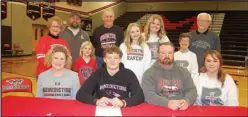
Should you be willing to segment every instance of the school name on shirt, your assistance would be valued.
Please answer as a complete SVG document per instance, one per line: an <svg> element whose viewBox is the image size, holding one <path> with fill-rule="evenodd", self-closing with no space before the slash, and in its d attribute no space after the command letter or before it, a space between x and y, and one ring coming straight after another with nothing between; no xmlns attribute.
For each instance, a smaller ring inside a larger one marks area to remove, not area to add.
<svg viewBox="0 0 248 117"><path fill-rule="evenodd" d="M127 60L132 60L139 61L143 60L144 52L142 49L132 49L132 52L127 53Z"/></svg>
<svg viewBox="0 0 248 117"><path fill-rule="evenodd" d="M47 88L49 87L45 87L44 89L43 87L44 96L71 96L71 88L63 88L51 87Z"/></svg>
<svg viewBox="0 0 248 117"><path fill-rule="evenodd" d="M123 86L119 85L107 84L102 85L100 86L100 90L107 89L105 88L111 89L115 89L125 91L127 91L127 88Z"/></svg>

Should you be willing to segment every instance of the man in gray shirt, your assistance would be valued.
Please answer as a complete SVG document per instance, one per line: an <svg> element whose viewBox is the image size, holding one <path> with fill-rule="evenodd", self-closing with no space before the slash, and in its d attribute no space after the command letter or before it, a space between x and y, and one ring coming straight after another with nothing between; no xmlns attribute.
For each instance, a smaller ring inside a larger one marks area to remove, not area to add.
<svg viewBox="0 0 248 117"><path fill-rule="evenodd" d="M212 20L210 15L207 13L200 13L197 17L197 30L191 32L192 38L189 50L193 52L197 55L198 66L198 70L199 68L201 72L203 69L203 63L204 53L208 50L216 50L220 52L221 50L220 40L217 34L213 32L208 29L210 24Z"/></svg>
<svg viewBox="0 0 248 117"><path fill-rule="evenodd" d="M150 68L144 73L142 81L142 87L144 94L146 103L147 102L148 103L162 106L167 107L173 110L183 110L187 109L190 105L194 104L195 100L196 100L197 96L196 88L189 72L187 69L177 65L174 62L174 46L169 42L164 42L166 43L161 43L158 50L158 59L151 68Z"/></svg>
<svg viewBox="0 0 248 117"><path fill-rule="evenodd" d="M90 39L87 33L81 29L81 20L80 15L76 12L72 12L69 17L68 21L68 25L60 35L61 37L62 38L66 40L69 46L71 52L72 58L72 65L74 65L75 60L79 57L80 49L82 43L86 41L90 41Z"/></svg>

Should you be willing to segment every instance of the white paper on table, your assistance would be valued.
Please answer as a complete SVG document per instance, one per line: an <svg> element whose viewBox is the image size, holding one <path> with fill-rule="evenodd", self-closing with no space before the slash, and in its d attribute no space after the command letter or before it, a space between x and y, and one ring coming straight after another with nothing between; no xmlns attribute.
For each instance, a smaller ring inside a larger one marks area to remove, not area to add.
<svg viewBox="0 0 248 117"><path fill-rule="evenodd" d="M95 116L122 116L121 110L120 107L116 107L110 106L104 107L96 106Z"/></svg>

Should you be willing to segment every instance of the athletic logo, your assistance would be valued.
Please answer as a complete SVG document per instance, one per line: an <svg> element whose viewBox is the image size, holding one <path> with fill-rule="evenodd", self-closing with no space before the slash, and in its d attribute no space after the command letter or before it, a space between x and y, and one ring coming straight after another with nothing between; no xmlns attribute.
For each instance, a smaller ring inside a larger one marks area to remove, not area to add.
<svg viewBox="0 0 248 117"><path fill-rule="evenodd" d="M218 88L207 88L203 87L202 90L202 99L201 99L203 103L203 105L224 105L224 102L218 97L220 97L222 93L220 89Z"/></svg>
<svg viewBox="0 0 248 117"><path fill-rule="evenodd" d="M115 97L119 98L120 96L121 95L115 92L110 90L106 90L106 94L112 98L116 98Z"/></svg>
<svg viewBox="0 0 248 117"><path fill-rule="evenodd" d="M6 80L6 82L12 85L19 85L23 83L23 79L9 79L11 80Z"/></svg>

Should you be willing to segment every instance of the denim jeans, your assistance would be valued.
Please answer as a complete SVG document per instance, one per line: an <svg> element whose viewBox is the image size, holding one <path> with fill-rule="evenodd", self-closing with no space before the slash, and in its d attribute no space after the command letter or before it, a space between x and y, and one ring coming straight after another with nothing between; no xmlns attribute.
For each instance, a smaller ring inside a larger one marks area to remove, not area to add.
<svg viewBox="0 0 248 117"><path fill-rule="evenodd" d="M97 68L100 69L102 68L103 60L103 58L98 56L96 56Z"/></svg>

